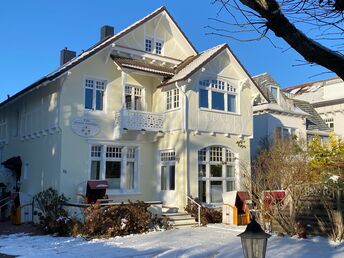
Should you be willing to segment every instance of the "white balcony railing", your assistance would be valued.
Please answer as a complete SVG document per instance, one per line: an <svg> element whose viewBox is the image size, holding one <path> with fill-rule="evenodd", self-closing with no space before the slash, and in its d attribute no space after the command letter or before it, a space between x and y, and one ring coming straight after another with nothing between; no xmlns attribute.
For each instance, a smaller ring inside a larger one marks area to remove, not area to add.
<svg viewBox="0 0 344 258"><path fill-rule="evenodd" d="M164 114L162 113L147 112L143 111L131 110L123 109L120 111L115 113L115 126L122 129L133 130L142 130L158 132L163 130Z"/></svg>

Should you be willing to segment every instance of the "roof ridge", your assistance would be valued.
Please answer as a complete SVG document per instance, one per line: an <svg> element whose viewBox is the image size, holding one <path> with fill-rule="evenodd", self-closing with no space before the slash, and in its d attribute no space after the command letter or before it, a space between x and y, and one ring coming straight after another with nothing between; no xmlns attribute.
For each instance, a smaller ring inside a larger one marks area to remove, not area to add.
<svg viewBox="0 0 344 258"><path fill-rule="evenodd" d="M220 48L228 44L224 43L221 43L223 44L220 44L205 50L199 53L199 54L203 54L204 53L215 49Z"/></svg>
<svg viewBox="0 0 344 258"><path fill-rule="evenodd" d="M24 93L33 89L39 85L45 82L50 81L56 78L75 66L81 62L109 45L118 38L124 35L137 26L143 23L152 18L160 12L165 11L170 16L172 20L176 23L173 18L168 12L165 6L162 6L157 9L135 22L114 35L96 43L85 51L80 54L56 69L37 80L5 100L0 103L0 107L11 101L19 96ZM190 45L194 48L190 41L186 38ZM181 28L176 24L179 29ZM196 53L198 52L194 49Z"/></svg>
<svg viewBox="0 0 344 258"><path fill-rule="evenodd" d="M291 86L289 86L285 88L281 89L284 91L289 91L294 89L298 89L299 87L299 89L309 86L313 84L322 82L329 81L337 79L341 79L340 77L336 76L334 77L332 77L320 80L309 82L307 82Z"/></svg>

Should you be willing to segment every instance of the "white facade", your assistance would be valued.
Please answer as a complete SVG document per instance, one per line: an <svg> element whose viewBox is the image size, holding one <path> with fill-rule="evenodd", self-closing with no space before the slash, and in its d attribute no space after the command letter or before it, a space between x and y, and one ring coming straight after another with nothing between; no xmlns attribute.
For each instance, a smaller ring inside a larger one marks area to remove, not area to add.
<svg viewBox="0 0 344 258"><path fill-rule="evenodd" d="M290 136L294 135L299 138L310 139L317 135L321 137L328 137L329 133L329 130L319 116L307 102L300 102L290 98L281 90L279 85L269 74L265 73L254 77L253 78L266 96L270 99L270 103L259 105L255 105L253 108L254 137L251 141L251 155L253 160L255 158L261 148L267 147L267 144L270 144L275 137L289 138Z"/></svg>
<svg viewBox="0 0 344 258"><path fill-rule="evenodd" d="M334 132L337 135L344 137L344 83L341 79L337 78L332 78L326 80L290 87L284 90L291 94L297 99L304 100L310 102L321 116L326 123Z"/></svg>
<svg viewBox="0 0 344 258"><path fill-rule="evenodd" d="M45 82L38 81L15 96L0 104L0 146L2 161L14 156L20 156L26 169L21 178L21 191L34 194L49 187L57 188L74 202L77 198L78 185L90 179L105 179L110 184L106 194L115 201L140 200L150 201L161 200L165 206L185 208L186 196L200 197L204 203L213 204L221 203L221 192L242 189L240 163L245 164L249 171L250 155L250 139L253 133L252 109L251 100L259 94L259 90L228 47L223 45L198 53L180 30L163 6L126 29L98 43L95 47L71 60L46 77ZM247 148L239 147L238 140Z"/></svg>

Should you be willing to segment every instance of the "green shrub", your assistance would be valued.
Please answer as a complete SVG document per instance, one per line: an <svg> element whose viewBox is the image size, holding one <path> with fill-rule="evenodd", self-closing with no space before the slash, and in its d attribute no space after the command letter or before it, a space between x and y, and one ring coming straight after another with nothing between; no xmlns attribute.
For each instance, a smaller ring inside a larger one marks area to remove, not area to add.
<svg viewBox="0 0 344 258"><path fill-rule="evenodd" d="M209 208L202 206L201 209L201 213L200 215L201 219L201 223L202 225L206 225L209 223L221 223L222 221L222 212L213 208ZM189 201L186 207L185 206L185 211L192 215L192 216L196 218L196 221L198 221L198 206L194 203L190 201ZM193 200L196 201L199 205L200 203L198 197Z"/></svg>
<svg viewBox="0 0 344 258"><path fill-rule="evenodd" d="M56 234L60 236L67 236L71 235L72 229L78 222L77 220L69 216L68 213L62 206L68 199L63 195L59 195L57 191L51 188L47 189L47 190L40 192L34 196L34 203L35 209L39 210L38 214L40 223L39 222L39 226L45 233L52 234Z"/></svg>

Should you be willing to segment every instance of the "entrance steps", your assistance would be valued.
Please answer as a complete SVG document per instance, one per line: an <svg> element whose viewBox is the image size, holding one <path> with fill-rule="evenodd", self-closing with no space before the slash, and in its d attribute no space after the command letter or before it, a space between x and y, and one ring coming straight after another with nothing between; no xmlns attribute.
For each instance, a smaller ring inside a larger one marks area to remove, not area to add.
<svg viewBox="0 0 344 258"><path fill-rule="evenodd" d="M194 217L193 217L189 214L185 212L180 212L179 213L178 208L172 207L163 207L162 212L162 216L167 217L168 217L170 221L169 220L170 225L175 228L194 227L198 226L198 223L196 222Z"/></svg>

